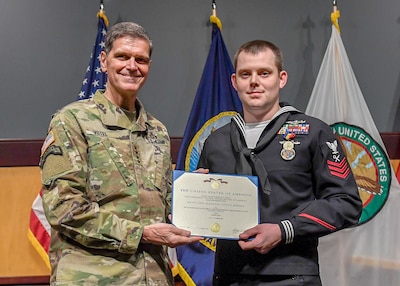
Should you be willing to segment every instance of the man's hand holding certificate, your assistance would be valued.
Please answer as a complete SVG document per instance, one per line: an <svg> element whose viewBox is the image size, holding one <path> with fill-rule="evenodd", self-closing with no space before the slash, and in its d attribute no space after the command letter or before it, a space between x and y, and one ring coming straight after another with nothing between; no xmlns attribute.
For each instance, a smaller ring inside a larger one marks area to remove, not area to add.
<svg viewBox="0 0 400 286"><path fill-rule="evenodd" d="M259 217L257 177L253 176L224 175L220 174L210 174L192 173L174 170L173 176L172 223L178 227L191 231L192 235L207 237L223 238L228 239L238 239L240 233L252 227L256 226L259 222Z"/></svg>

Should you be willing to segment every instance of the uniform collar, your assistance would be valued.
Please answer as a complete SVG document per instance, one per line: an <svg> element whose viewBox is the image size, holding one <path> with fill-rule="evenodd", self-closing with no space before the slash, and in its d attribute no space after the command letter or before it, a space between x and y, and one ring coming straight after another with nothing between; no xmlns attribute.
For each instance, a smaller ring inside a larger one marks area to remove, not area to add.
<svg viewBox="0 0 400 286"><path fill-rule="evenodd" d="M93 97L93 100L96 105L98 109L101 120L104 124L110 128L115 127L126 129L133 131L146 131L149 124L148 122L147 113L145 112L143 104L137 98L135 103L138 114L138 118L135 122L131 122L131 121L122 109L111 102L104 96L104 90L97 90Z"/></svg>
<svg viewBox="0 0 400 286"><path fill-rule="evenodd" d="M290 112L295 112L299 113L300 111L294 107L290 105L285 102L281 102L280 105L281 108L275 113L268 124L269 124L275 121L275 119L279 117L281 115ZM232 119L236 124L239 130L242 134L243 138L245 137L245 122L243 116L243 114L239 113L237 113Z"/></svg>

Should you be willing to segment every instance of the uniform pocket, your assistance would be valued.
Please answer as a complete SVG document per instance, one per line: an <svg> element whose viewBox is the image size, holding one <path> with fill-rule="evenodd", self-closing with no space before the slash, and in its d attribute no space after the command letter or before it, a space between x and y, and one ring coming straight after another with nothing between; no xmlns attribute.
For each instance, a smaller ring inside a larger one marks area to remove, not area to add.
<svg viewBox="0 0 400 286"><path fill-rule="evenodd" d="M134 183L134 179L129 170L124 160L127 157L126 150L119 148L121 147L116 148L114 144L107 137L105 139L89 147L88 157L89 179L90 189L94 194L97 200L100 201L108 197L124 195L128 187Z"/></svg>
<svg viewBox="0 0 400 286"><path fill-rule="evenodd" d="M88 255L82 253L74 252L73 253L69 253L62 257L58 264L56 278L56 285L128 285L145 285L145 277L143 269L143 260L140 261L136 267L127 262L104 256Z"/></svg>

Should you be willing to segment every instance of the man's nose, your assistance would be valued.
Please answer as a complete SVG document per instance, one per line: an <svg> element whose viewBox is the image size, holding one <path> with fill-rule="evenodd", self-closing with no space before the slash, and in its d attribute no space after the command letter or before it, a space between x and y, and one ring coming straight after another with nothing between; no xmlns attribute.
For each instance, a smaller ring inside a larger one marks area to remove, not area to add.
<svg viewBox="0 0 400 286"><path fill-rule="evenodd" d="M250 84L255 85L259 83L258 79L258 75L256 73L252 73L254 74L251 74L250 79Z"/></svg>
<svg viewBox="0 0 400 286"><path fill-rule="evenodd" d="M132 57L128 60L127 67L128 68L133 70L137 69L137 65L136 60L134 57Z"/></svg>

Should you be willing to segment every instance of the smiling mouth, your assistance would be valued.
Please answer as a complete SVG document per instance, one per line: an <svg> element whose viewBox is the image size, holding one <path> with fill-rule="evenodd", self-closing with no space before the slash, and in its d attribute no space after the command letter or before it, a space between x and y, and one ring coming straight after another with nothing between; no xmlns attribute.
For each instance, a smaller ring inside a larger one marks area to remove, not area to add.
<svg viewBox="0 0 400 286"><path fill-rule="evenodd" d="M136 77L136 75L134 74L121 74L123 73L119 74L125 77Z"/></svg>
<svg viewBox="0 0 400 286"><path fill-rule="evenodd" d="M135 82L139 80L141 77L141 76L130 74L121 74L121 76L125 79L129 81L135 81Z"/></svg>

